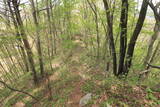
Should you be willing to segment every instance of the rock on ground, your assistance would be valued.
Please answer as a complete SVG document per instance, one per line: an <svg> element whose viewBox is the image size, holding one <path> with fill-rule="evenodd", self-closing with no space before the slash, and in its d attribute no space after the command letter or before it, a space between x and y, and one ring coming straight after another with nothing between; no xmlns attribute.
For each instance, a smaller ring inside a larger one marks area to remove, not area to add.
<svg viewBox="0 0 160 107"><path fill-rule="evenodd" d="M91 99L92 97L92 93L89 93L87 94L83 97L80 99L79 106L82 107L86 105Z"/></svg>

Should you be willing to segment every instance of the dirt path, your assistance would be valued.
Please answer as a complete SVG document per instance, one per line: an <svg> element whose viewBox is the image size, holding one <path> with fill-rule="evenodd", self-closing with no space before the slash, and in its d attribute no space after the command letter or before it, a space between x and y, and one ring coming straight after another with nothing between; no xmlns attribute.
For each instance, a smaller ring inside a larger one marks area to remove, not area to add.
<svg viewBox="0 0 160 107"><path fill-rule="evenodd" d="M85 69L84 65L80 63L80 58L82 54L85 50L82 44L82 43L76 41L77 45L78 44L72 52L72 57L70 59L71 62L75 62L68 65L70 66L68 66L70 70L70 72L71 72L75 75L77 75L81 77L80 81L79 82L75 84L75 88L74 89L70 95L68 102L66 106L69 107L79 107L79 103L80 99L84 96L84 94L81 90L81 86L83 85L85 80L87 79L85 75L84 76Z"/></svg>
<svg viewBox="0 0 160 107"><path fill-rule="evenodd" d="M74 83L74 88L72 92L70 93L66 107L79 107L79 103L80 99L84 96L84 94L81 90L81 86L83 85L85 80L89 78L83 73L86 71L86 68L84 64L81 64L80 60L81 56L85 50L85 49L82 44L83 43L79 43L76 41L77 44L75 48L71 51L70 55L67 60L68 62L66 63L69 70L70 73L71 71L71 75L80 77L81 78L78 82ZM62 72L58 70L56 72L49 77L50 81L55 81L61 78L60 77L60 76ZM55 68L62 68L60 67L64 66L62 62L61 61L59 62L60 61L56 61L52 63L52 67ZM23 107L21 103L22 102L18 102L14 105L16 105L16 107L19 107L19 105L22 107ZM26 99L28 99L28 97L23 98ZM39 87L42 88L44 87Z"/></svg>

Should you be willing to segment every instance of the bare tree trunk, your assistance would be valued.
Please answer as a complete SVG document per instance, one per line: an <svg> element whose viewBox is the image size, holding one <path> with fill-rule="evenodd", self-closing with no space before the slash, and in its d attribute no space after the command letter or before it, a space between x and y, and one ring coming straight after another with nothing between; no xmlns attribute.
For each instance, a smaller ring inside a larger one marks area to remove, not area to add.
<svg viewBox="0 0 160 107"><path fill-rule="evenodd" d="M43 78L44 74L44 69L43 60L41 46L40 35L39 31L39 27L38 16L36 15L38 15L36 10L35 5L33 0L29 0L31 1L32 13L34 21L35 27L36 25L36 30L37 44L36 43L37 47L38 54L39 56L38 55L39 62L41 75Z"/></svg>
<svg viewBox="0 0 160 107"><path fill-rule="evenodd" d="M121 29L120 38L120 55L119 64L118 71L118 75L123 74L124 76L125 72L125 68L124 63L126 53L127 43L127 29L128 15L128 0L122 0L122 5L121 10L122 8L121 12L120 25Z"/></svg>
<svg viewBox="0 0 160 107"><path fill-rule="evenodd" d="M103 0L104 6L105 6L106 14L107 22L108 28L107 26L108 32L109 33L105 35L108 36L109 40L111 53L113 62L113 71L114 75L117 75L117 59L115 46L114 42L113 31L113 15L111 11L110 12L111 9L110 8L107 0Z"/></svg>
<svg viewBox="0 0 160 107"><path fill-rule="evenodd" d="M149 61L152 55L153 51L153 46L158 36L159 34L160 36L160 27L158 23L159 22L156 22L154 30L154 33L150 40L150 42L148 47L147 54L144 60L144 66L148 65L146 64L151 62L149 62Z"/></svg>
<svg viewBox="0 0 160 107"><path fill-rule="evenodd" d="M1 65L2 68L4 64L5 66L4 68L6 72L6 75L8 75L10 80L10 82L14 82L12 81L13 77L15 77L14 73L12 72L11 67L6 60L3 60L5 59L1 56L0 55L1 60L3 63L2 67ZM11 74L12 74L12 75L11 76Z"/></svg>
<svg viewBox="0 0 160 107"><path fill-rule="evenodd" d="M17 68L15 69L19 71L18 67L16 65L15 61L14 61L10 52L7 46L4 46L4 48L6 51L8 55L8 60L10 60L12 67L13 68ZM18 76L17 74L16 76Z"/></svg>
<svg viewBox="0 0 160 107"><path fill-rule="evenodd" d="M126 58L125 63L126 72L128 75L129 69L130 69L133 57L135 46L137 39L142 28L146 15L148 7L148 2L147 4L146 0L143 0L143 1L140 12L138 20L132 36L129 42L128 47Z"/></svg>
<svg viewBox="0 0 160 107"><path fill-rule="evenodd" d="M158 41L158 43L151 57L149 61L149 63L152 63L156 55L159 50L160 45L160 41Z"/></svg>
<svg viewBox="0 0 160 107"><path fill-rule="evenodd" d="M50 40L48 37L49 44L48 42L48 46L49 50L48 48L49 63L52 71L53 71L52 62L52 58L54 54L55 52L56 54L55 45L55 41L56 41L54 37L56 36L54 35L53 34L53 30L56 30L52 28L54 27L51 27L55 24L51 21L52 15L52 7L51 0L46 0L45 5L46 3L46 7L47 19L47 24L49 28L49 30Z"/></svg>
<svg viewBox="0 0 160 107"><path fill-rule="evenodd" d="M8 13L9 15L7 4L7 0L3 0L4 6L4 16L5 18L6 28L10 27L10 19Z"/></svg>
<svg viewBox="0 0 160 107"><path fill-rule="evenodd" d="M147 2L151 8L153 10L156 22L154 30L154 34L151 39L150 42L148 49L147 56L145 58L144 65L145 67L147 63L151 63L153 59L153 57L154 57L156 53L154 53L158 51L156 49L153 54L152 56L152 52L154 43L159 35L160 35L160 2L158 2L155 6L152 1L147 1ZM159 46L159 41L158 44L156 48L160 47Z"/></svg>
<svg viewBox="0 0 160 107"><path fill-rule="evenodd" d="M36 85L38 82L38 80L35 68L35 64L34 63L32 49L31 51L30 45L28 41L27 36L25 32L22 20L20 14L18 1L16 0L11 0L13 1L7 0L10 2L12 2L14 9L15 14L18 27L20 34L26 50L28 56L28 60L32 71L33 73L33 77L35 78L33 78Z"/></svg>
<svg viewBox="0 0 160 107"><path fill-rule="evenodd" d="M24 43L22 43L20 34L19 34L17 22L14 16L14 13L11 6L11 1L9 0L7 2L11 16L11 17L13 21L14 26L16 31L16 34L18 42L20 42L20 45L17 47L20 48L22 53L23 59L25 66L27 72L29 72L29 66L27 61L27 57L25 52L25 48L24 50L23 46L20 46Z"/></svg>
<svg viewBox="0 0 160 107"><path fill-rule="evenodd" d="M12 82L10 76L9 78L7 74L9 73L7 71L1 62L0 63L0 67L2 68L3 74L0 74L5 77L6 80L7 78L7 81Z"/></svg>
<svg viewBox="0 0 160 107"><path fill-rule="evenodd" d="M25 65L26 67L25 62L26 61L28 60L25 60L22 54L21 49L18 48L17 50L13 44L12 46L13 50L15 50L17 54L15 58L16 58L16 60L19 65L22 71L23 69L24 73L25 73L27 69L25 69ZM20 60L22 59L22 64ZM28 63L27 64L28 66ZM28 70L29 72L29 69Z"/></svg>
<svg viewBox="0 0 160 107"><path fill-rule="evenodd" d="M96 5L92 0L91 2L88 0L87 1L95 16L96 32L97 34L97 59L99 59L100 55L100 43L99 30L98 18L98 14L97 10L98 12Z"/></svg>
<svg viewBox="0 0 160 107"><path fill-rule="evenodd" d="M52 0L49 0L50 14L52 21L51 22L52 26L52 30L51 30L54 35L53 36L54 52L55 56L57 52L57 45L56 41L57 31L56 26L54 20L53 11L53 7Z"/></svg>

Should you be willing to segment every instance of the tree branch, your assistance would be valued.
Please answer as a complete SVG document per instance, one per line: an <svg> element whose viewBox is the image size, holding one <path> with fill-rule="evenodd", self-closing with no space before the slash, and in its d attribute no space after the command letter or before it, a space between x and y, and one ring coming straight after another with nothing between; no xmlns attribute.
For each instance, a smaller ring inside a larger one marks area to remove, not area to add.
<svg viewBox="0 0 160 107"><path fill-rule="evenodd" d="M160 12L158 12L158 8L160 8L160 2L158 2L155 6L152 1L153 0L146 0L146 1L153 11L156 18L158 18L160 21Z"/></svg>
<svg viewBox="0 0 160 107"><path fill-rule="evenodd" d="M38 99L32 95L28 93L21 90L15 89L9 86L9 85L2 81L0 81L0 83L4 85L4 87L6 87L12 91L16 91L27 95L36 100L37 102L38 100Z"/></svg>
<svg viewBox="0 0 160 107"><path fill-rule="evenodd" d="M153 68L160 69L160 66L150 65L152 64L147 63L149 67Z"/></svg>

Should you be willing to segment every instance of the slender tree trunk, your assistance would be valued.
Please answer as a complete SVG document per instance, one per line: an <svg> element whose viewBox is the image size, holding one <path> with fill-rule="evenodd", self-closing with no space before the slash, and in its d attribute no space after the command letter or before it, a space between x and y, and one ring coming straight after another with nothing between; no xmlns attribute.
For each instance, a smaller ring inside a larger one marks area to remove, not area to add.
<svg viewBox="0 0 160 107"><path fill-rule="evenodd" d="M4 77L6 77L4 78L8 80L6 81L12 82L10 77L8 77L7 73L8 75L8 72L5 68L1 62L0 63L0 67L2 68L3 74L0 74Z"/></svg>
<svg viewBox="0 0 160 107"><path fill-rule="evenodd" d="M4 15L5 19L6 28L10 27L10 19L8 13L9 13L8 10L7 4L7 0L3 0L4 6L4 13L5 17Z"/></svg>
<svg viewBox="0 0 160 107"><path fill-rule="evenodd" d="M39 28L38 16L36 15L38 15L36 10L35 5L33 0L29 0L31 1L32 13L34 21L35 27L36 25L36 30L37 44L36 43L37 46L38 56L40 68L41 75L43 78L44 74L44 67L42 54L41 45L40 37Z"/></svg>
<svg viewBox="0 0 160 107"><path fill-rule="evenodd" d="M54 53L56 56L57 52L57 43L56 42L57 30L54 19L53 11L53 7L52 0L49 0L50 14L52 21L51 22L52 26L52 30L51 30L53 34L53 39L54 49Z"/></svg>
<svg viewBox="0 0 160 107"><path fill-rule="evenodd" d="M12 0L12 2L14 9L15 14L18 27L20 34L26 50L28 56L28 60L32 71L33 72L33 76L35 78L33 78L36 85L38 82L38 80L35 68L35 62L34 64L32 49L31 51L30 45L28 41L27 36L25 32L22 20L20 14L18 1L16 0ZM10 0L8 1L11 2Z"/></svg>
<svg viewBox="0 0 160 107"><path fill-rule="evenodd" d="M91 2L88 0L87 1L95 16L96 32L97 36L97 59L99 59L100 55L100 43L99 30L98 18L98 14L96 5L92 0Z"/></svg>
<svg viewBox="0 0 160 107"><path fill-rule="evenodd" d="M144 66L148 65L146 64L151 62L149 62L149 61L152 55L153 51L153 46L158 36L159 34L160 36L160 27L158 23L159 22L156 22L154 30L154 33L150 40L149 46L147 52L147 54L144 60Z"/></svg>
<svg viewBox="0 0 160 107"><path fill-rule="evenodd" d="M18 70L19 71L18 67L16 65L15 61L14 61L10 52L7 46L4 46L4 48L6 51L8 55L8 60L10 60L12 66L14 66L15 69L16 67L16 72ZM14 67L12 67L12 68L13 68Z"/></svg>
<svg viewBox="0 0 160 107"><path fill-rule="evenodd" d="M21 67L22 72L23 70L25 74L26 71L24 71L28 69L25 69L25 67L24 58L20 49L19 50L19 46L17 50L13 44L12 46L13 50L15 50L17 54L15 57L16 59L17 64L18 62L20 69ZM21 59L22 57L22 61L21 63ZM27 60L26 59L26 61L27 61ZM29 69L28 70L29 72Z"/></svg>
<svg viewBox="0 0 160 107"><path fill-rule="evenodd" d="M107 26L108 32L109 33L105 35L108 36L109 40L110 47L113 63L113 71L114 75L117 75L117 59L115 46L114 42L113 31L113 15L111 11L110 12L111 8L110 10L108 2L107 0L103 0L104 6L105 6L106 14L107 22L108 28Z"/></svg>
<svg viewBox="0 0 160 107"><path fill-rule="evenodd" d="M126 73L128 73L131 66L132 61L133 57L133 55L135 47L136 42L138 37L143 25L146 15L148 7L148 2L147 4L146 0L143 0L143 1L140 12L139 16L135 29L131 38L129 42L128 47L127 54L125 62Z"/></svg>
<svg viewBox="0 0 160 107"><path fill-rule="evenodd" d="M23 44L21 40L21 36L20 36L17 23L16 19L14 15L14 13L12 9L11 2L10 0L7 1L8 6L11 16L11 17L13 21L13 22L16 32L17 39L20 44L21 45L17 48L20 48L22 53L23 59L25 66L27 72L29 72L29 66L27 61L27 57L25 52L25 48L24 50L23 46L20 46Z"/></svg>
<svg viewBox="0 0 160 107"><path fill-rule="evenodd" d="M119 64L118 71L118 75L123 74L125 73L124 62L126 53L127 43L127 28L128 14L128 0L122 0L122 5L121 10L122 8L121 12L120 25L121 29L120 38L120 55Z"/></svg>

